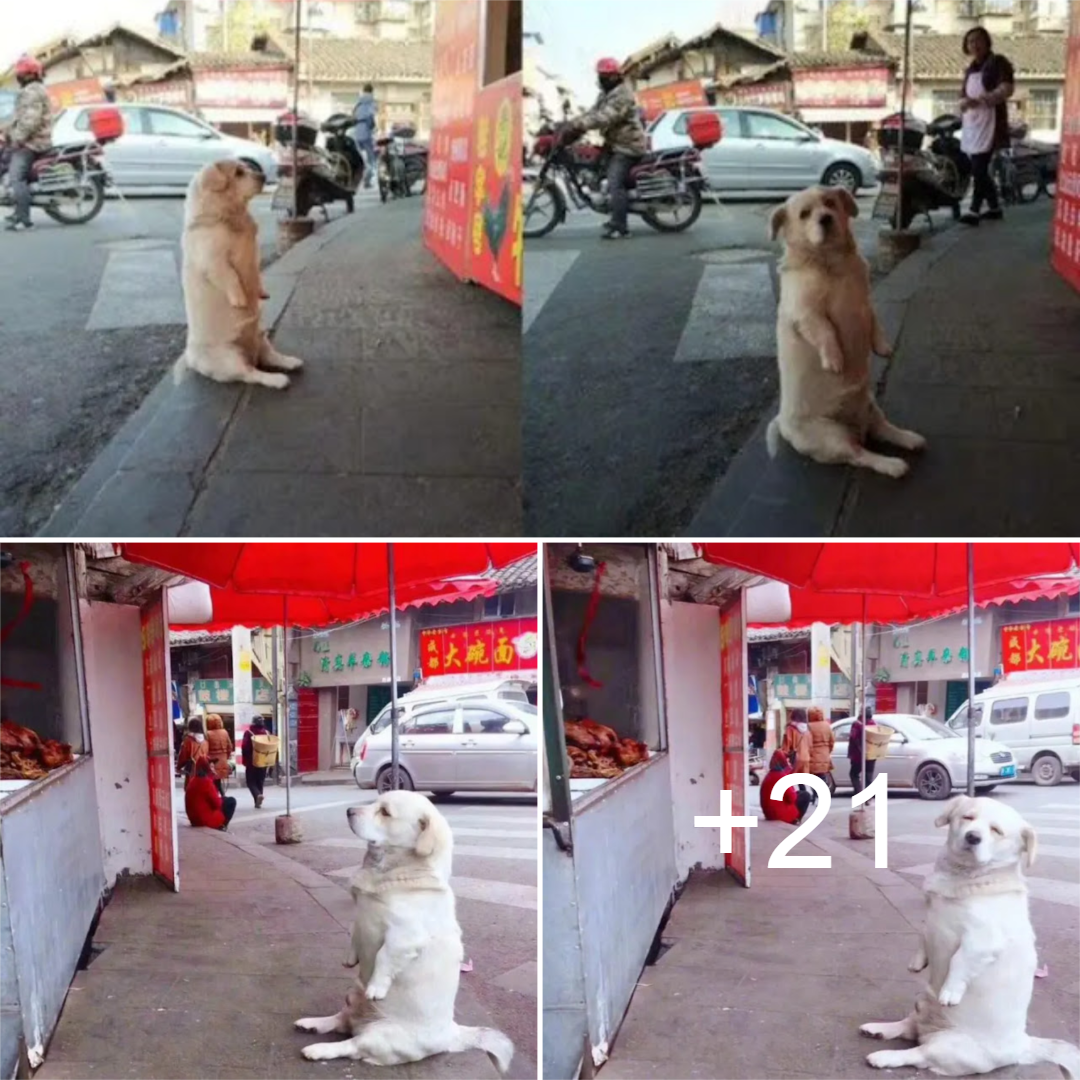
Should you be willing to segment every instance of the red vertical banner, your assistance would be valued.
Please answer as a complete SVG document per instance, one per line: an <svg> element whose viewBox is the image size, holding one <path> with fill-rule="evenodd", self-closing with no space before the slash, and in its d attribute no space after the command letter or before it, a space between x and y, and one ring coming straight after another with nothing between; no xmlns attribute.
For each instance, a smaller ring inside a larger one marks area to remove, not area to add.
<svg viewBox="0 0 1080 1080"><path fill-rule="evenodd" d="M481 0L437 0L434 25L434 58L432 104L432 125L423 227L425 243L440 260L461 279L467 276L470 235L470 186L474 108L479 83L481 14Z"/></svg>
<svg viewBox="0 0 1080 1080"><path fill-rule="evenodd" d="M521 197L523 75L518 73L485 87L476 97L471 194L471 221L468 277L521 306L522 301L522 277L523 227Z"/></svg>
<svg viewBox="0 0 1080 1080"><path fill-rule="evenodd" d="M747 746L747 668L745 618L745 592L740 590L739 596L721 612L721 684L723 763L723 786L732 793L731 808L734 817L744 816L747 811L748 771ZM748 828L738 827L732 831L732 852L725 855L726 868L745 887L750 887L750 841Z"/></svg>
<svg viewBox="0 0 1080 1080"><path fill-rule="evenodd" d="M178 855L173 779L168 625L165 608L166 596L162 590L155 599L143 607L140 614L144 694L145 737L147 746L153 871L175 891L179 890Z"/></svg>
<svg viewBox="0 0 1080 1080"><path fill-rule="evenodd" d="M1063 105L1063 113L1054 219L1052 229L1052 264L1064 279L1080 291L1080 4L1072 3L1070 7L1070 25L1066 48L1066 76Z"/></svg>

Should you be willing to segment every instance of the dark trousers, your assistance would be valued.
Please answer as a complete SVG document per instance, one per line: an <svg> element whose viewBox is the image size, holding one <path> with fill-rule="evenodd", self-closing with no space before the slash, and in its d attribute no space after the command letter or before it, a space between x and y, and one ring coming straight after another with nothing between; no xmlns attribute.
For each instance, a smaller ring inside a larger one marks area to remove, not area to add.
<svg viewBox="0 0 1080 1080"><path fill-rule="evenodd" d="M971 155L973 182L973 196L971 206L971 212L977 214L981 211L984 200L990 210L1000 210L1000 205L996 186L990 175L990 167L993 156L992 152Z"/></svg>
<svg viewBox="0 0 1080 1080"><path fill-rule="evenodd" d="M856 794L860 793L862 789L861 776L861 762L851 758L850 765L850 773L852 785ZM867 787L872 782L876 763L874 760L866 760L866 779Z"/></svg>
<svg viewBox="0 0 1080 1080"><path fill-rule="evenodd" d="M262 797L265 780L266 775L268 771L266 767L259 767L247 766L245 770L246 782L249 791L254 798Z"/></svg>
<svg viewBox="0 0 1080 1080"><path fill-rule="evenodd" d="M235 797L224 797L222 808L225 818L225 825L227 826L231 820L235 812L237 805L237 801Z"/></svg>
<svg viewBox="0 0 1080 1080"><path fill-rule="evenodd" d="M806 811L812 800L812 795L810 791L804 787L800 787L796 794L796 805L799 815L799 821L805 815Z"/></svg>
<svg viewBox="0 0 1080 1080"><path fill-rule="evenodd" d="M628 210L629 204L628 189L630 169L637 163L638 158L615 151L610 157L607 170L608 192L610 203L610 222L618 231L626 232L628 227Z"/></svg>
<svg viewBox="0 0 1080 1080"><path fill-rule="evenodd" d="M14 215L17 220L26 223L30 223L31 192L29 183L32 165L37 155L33 150L20 147L11 152L10 177L15 207Z"/></svg>

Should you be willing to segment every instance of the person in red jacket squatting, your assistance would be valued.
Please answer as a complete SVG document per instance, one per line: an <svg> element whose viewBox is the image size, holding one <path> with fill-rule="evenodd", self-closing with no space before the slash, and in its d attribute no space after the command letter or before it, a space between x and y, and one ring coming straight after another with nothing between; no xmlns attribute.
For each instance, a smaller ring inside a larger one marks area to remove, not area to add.
<svg viewBox="0 0 1080 1080"><path fill-rule="evenodd" d="M762 780L760 787L760 801L766 820L778 820L794 825L800 822L811 802L811 796L808 791L789 788L783 793L782 800L774 800L771 796L773 788L782 777L792 774L794 770L790 767L784 753L778 749L771 758L769 771Z"/></svg>
<svg viewBox="0 0 1080 1080"><path fill-rule="evenodd" d="M195 827L208 827L225 831L235 811L237 803L235 797L223 797L217 790L208 758L202 757L197 762L195 774L189 782L185 795L185 809L191 825Z"/></svg>

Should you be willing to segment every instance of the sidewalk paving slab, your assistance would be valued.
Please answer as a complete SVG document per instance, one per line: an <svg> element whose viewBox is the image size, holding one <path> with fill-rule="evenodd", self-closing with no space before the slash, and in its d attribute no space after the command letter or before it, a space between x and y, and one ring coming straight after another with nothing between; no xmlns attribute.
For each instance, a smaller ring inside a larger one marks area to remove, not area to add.
<svg viewBox="0 0 1080 1080"><path fill-rule="evenodd" d="M300 1078L477 1078L498 1075L488 1056L478 1051L439 1055L411 1065L382 1068L346 1059L319 1063L306 1061L299 1051L311 1042L336 1039L296 1031L292 1025L299 1016L331 1014L339 1009L350 984L350 974L343 966L353 902L344 888L279 852L229 834L180 825L181 892L172 894L156 879L121 879L102 915L93 943L99 951L86 970L77 972L42 1067L34 1075L41 1080L84 1080L88 1078ZM457 1001L457 1020L466 1025L488 1025L492 1022L463 978Z"/></svg>
<svg viewBox="0 0 1080 1080"><path fill-rule="evenodd" d="M263 321L279 350L305 359L305 366L285 392L234 384L220 385L190 373L176 386L170 373L69 493L41 535L319 535L516 535L521 529L520 466L521 310L480 287L459 282L423 245L418 201L369 207L320 228L267 269Z"/></svg>
<svg viewBox="0 0 1080 1080"><path fill-rule="evenodd" d="M926 237L923 246L874 287L874 304L897 351L893 361L875 366L879 399L892 421L928 436L928 451L910 456L912 471L900 482L862 469L817 465L782 443L776 459L768 458L765 431L772 409L694 516L685 535L746 536L938 536L1059 535L1075 531L1080 488L1080 366L1076 361L1080 329L1080 299L1049 266L1050 205L1011 208L1004 222L969 230L955 228Z"/></svg>
<svg viewBox="0 0 1080 1080"><path fill-rule="evenodd" d="M919 882L873 865L873 841L864 842L865 851L830 839L802 840L794 854L827 854L833 857L831 869L770 869L767 864L772 851L794 827L762 820L752 838L752 887L744 890L727 872L692 873L662 935L669 948L643 973L601 1076L602 1080L642 1080L815 1077L842 1080L887 1076L927 1080L934 1075L924 1070L875 1070L865 1062L867 1054L886 1045L859 1035L859 1026L867 1021L898 1020L907 1015L922 984L906 967L918 941L924 908ZM1076 1040L1077 995L1068 987L1062 988L1037 980L1027 1029L1035 1035ZM1058 1080L1058 1067L1045 1064L994 1071L988 1077Z"/></svg>

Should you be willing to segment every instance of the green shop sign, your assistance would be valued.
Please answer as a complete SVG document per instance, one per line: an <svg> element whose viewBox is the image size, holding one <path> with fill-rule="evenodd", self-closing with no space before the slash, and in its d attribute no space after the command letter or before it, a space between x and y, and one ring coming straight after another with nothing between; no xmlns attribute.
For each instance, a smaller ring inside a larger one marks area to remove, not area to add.
<svg viewBox="0 0 1080 1080"><path fill-rule="evenodd" d="M329 642L323 642L316 640L314 644L314 652L325 654L320 657L319 669L322 673L343 672L350 672L356 668L370 669L376 664L382 668L388 668L390 664L390 656L388 651L382 651L373 657L372 653L366 651L359 655L355 651L347 654L339 653L333 656L329 655Z"/></svg>
<svg viewBox="0 0 1080 1080"><path fill-rule="evenodd" d="M195 684L195 698L199 705L210 707L216 705L234 705L234 688L232 679L218 679L216 680L197 680ZM253 704L272 704L272 688L269 681L255 676L252 680Z"/></svg>

